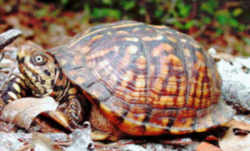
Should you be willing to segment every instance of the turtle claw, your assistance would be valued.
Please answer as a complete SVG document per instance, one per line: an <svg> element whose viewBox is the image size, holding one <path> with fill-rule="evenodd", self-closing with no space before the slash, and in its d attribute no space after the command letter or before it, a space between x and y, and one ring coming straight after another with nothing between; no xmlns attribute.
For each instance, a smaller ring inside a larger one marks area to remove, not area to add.
<svg viewBox="0 0 250 151"><path fill-rule="evenodd" d="M71 127L75 129L76 128L81 128L81 124L80 124L83 120L83 116L82 112L83 113L81 105L79 101L77 100L79 99L74 98L72 99L71 99L67 102L64 103L59 106L59 110L63 112L67 118L68 120L68 122L70 126Z"/></svg>

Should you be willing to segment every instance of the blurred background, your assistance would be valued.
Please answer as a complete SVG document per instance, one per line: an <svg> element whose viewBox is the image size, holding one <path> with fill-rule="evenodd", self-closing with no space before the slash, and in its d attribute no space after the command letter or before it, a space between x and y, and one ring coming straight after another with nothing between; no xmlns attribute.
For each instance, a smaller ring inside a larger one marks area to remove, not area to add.
<svg viewBox="0 0 250 151"><path fill-rule="evenodd" d="M20 28L24 33L23 40L31 40L39 44L45 48L51 48L60 45L67 41L73 36L85 30L90 26L103 23L127 19L140 21L152 24L166 25L188 34L197 40L207 49L213 46L217 51L229 53L235 55L250 56L250 0L136 0L53 0L0 0L0 33L11 28Z"/></svg>

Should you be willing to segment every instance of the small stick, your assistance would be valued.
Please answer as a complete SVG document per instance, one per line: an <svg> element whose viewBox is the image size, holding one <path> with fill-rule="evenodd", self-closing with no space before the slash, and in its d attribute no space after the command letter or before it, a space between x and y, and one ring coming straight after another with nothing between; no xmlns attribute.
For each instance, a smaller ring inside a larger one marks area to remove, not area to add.
<svg viewBox="0 0 250 151"><path fill-rule="evenodd" d="M0 49L4 49L3 48L9 44L19 36L23 33L19 30L17 29L11 29L1 34L0 35ZM1 50L0 51L1 53Z"/></svg>

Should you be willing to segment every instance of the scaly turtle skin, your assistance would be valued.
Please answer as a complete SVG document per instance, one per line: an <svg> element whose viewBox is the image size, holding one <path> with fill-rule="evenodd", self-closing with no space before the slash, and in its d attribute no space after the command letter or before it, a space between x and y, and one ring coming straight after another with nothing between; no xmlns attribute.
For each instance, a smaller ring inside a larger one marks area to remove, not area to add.
<svg viewBox="0 0 250 151"><path fill-rule="evenodd" d="M80 123L84 118L89 108L87 102L90 102L92 106L89 119L93 127L97 130L117 136L127 135L140 136L152 136L166 134L182 134L194 132L201 132L213 127L221 125L231 119L233 112L220 98L221 79L211 58L191 37L164 26L155 26L133 21L121 21L110 24L106 24L92 27L84 33L76 37L68 44L55 51L51 54L44 50L31 46L26 46L21 49L18 54L18 61L21 74L14 77L5 90L2 96L4 102L7 103L21 97L26 96L23 90L32 89L32 94L39 97L47 95L51 95L57 100L62 102L61 108L71 119L76 124Z"/></svg>

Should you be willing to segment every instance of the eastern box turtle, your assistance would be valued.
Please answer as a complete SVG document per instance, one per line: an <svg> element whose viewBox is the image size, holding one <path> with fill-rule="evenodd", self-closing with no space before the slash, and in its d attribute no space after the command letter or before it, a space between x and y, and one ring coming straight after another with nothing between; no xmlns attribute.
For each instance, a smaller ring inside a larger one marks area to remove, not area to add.
<svg viewBox="0 0 250 151"><path fill-rule="evenodd" d="M25 45L19 50L17 58L21 75L15 75L6 86L1 97L4 104L27 95L28 90L31 90L33 96L40 97L50 95L62 104L59 108L69 116L71 123L78 124L85 120L89 120L94 128L104 134L109 133L115 136L127 135L140 136L152 136L166 134L182 134L194 132L201 132L213 127L223 124L230 120L233 114L232 109L225 104L221 97L221 81L212 58L202 49L200 45L189 36L167 27L163 26L155 26L133 21L122 21L113 23L95 26L76 37L69 43L54 51L49 52L33 45Z"/></svg>

